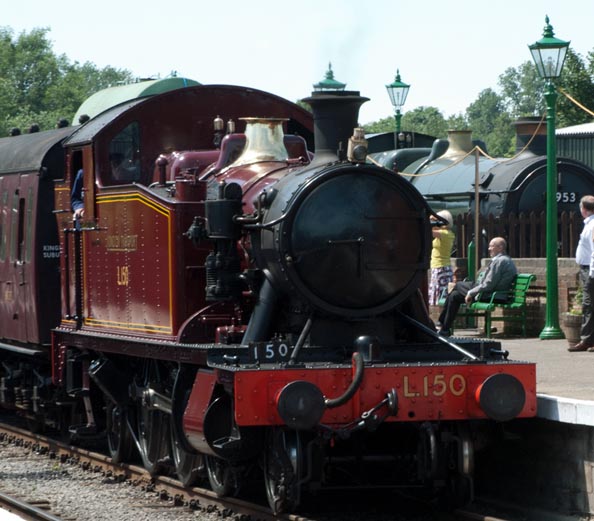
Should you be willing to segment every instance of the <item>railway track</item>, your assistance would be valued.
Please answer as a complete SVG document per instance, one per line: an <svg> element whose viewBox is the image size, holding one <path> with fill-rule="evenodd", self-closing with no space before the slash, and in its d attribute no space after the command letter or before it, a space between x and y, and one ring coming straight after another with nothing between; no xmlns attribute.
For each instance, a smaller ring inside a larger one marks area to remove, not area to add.
<svg viewBox="0 0 594 521"><path fill-rule="evenodd" d="M226 517L239 521L267 521L271 520L314 521L310 518L296 515L273 516L268 507L235 498L220 498L211 491L200 487L184 488L177 480L164 476L151 477L144 468L129 464L116 464L108 457L102 454L60 442L45 436L29 432L21 428L0 422L0 442L8 442L64 463L72 464L94 473L100 473L107 481L126 482L152 493L176 506L185 506L193 510L202 510L208 512L218 512L220 517ZM61 517L39 507L39 499L35 504L27 506L27 501L20 498L11 498L9 494L0 493L0 506L8 511L17 513L26 519L53 521L61 521ZM513 517L496 517L467 509L453 512L453 517L445 514L443 518L448 520L489 521L514 521ZM321 516L325 519L344 519L340 513L332 514L327 512ZM360 519L366 517L362 513Z"/></svg>
<svg viewBox="0 0 594 521"><path fill-rule="evenodd" d="M42 435L32 433L5 423L0 423L0 441L7 441L56 459L63 463L75 464L86 470L102 474L107 478L118 481L126 481L138 486L142 486L145 490L155 492L162 500L171 500L177 505L185 505L192 509L219 510L224 518L232 515L238 520L267 521L277 520L296 521L309 521L308 518L295 515L274 516L268 507L235 498L220 498L211 491L200 487L184 488L177 480L164 476L151 477L144 468L129 464L116 464L108 457L102 454L60 442Z"/></svg>
<svg viewBox="0 0 594 521"><path fill-rule="evenodd" d="M15 515L19 518L30 521L64 521L63 518L56 516L42 508L40 508L39 503L32 503L4 493L0 493L0 519L7 519L1 512L3 510ZM44 502L44 507L50 504Z"/></svg>

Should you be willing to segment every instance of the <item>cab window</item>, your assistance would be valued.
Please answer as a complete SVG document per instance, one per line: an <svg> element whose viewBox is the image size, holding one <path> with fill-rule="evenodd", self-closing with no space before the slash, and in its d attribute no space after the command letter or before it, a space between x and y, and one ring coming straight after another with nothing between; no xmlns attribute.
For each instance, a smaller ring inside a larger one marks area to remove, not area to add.
<svg viewBox="0 0 594 521"><path fill-rule="evenodd" d="M109 178L112 184L125 184L135 182L139 182L141 178L140 165L140 130L137 122L133 122L126 127L119 133L115 137L110 143L109 148Z"/></svg>

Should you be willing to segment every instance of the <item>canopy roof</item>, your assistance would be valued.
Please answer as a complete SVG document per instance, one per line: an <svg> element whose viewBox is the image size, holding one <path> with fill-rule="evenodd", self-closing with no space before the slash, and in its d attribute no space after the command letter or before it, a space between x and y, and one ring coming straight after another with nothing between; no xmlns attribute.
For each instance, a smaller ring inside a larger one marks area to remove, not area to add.
<svg viewBox="0 0 594 521"><path fill-rule="evenodd" d="M559 129L556 129L556 135L572 135L585 134L590 135L594 134L594 122L589 122L591 123L586 123L578 125L571 126Z"/></svg>
<svg viewBox="0 0 594 521"><path fill-rule="evenodd" d="M77 111L72 121L72 125L78 125L80 116L84 114L92 118L112 107L126 101L142 97L145 97L185 87L200 85L198 82L186 78L174 77L170 78L142 81L136 83L107 88L97 92L84 101Z"/></svg>

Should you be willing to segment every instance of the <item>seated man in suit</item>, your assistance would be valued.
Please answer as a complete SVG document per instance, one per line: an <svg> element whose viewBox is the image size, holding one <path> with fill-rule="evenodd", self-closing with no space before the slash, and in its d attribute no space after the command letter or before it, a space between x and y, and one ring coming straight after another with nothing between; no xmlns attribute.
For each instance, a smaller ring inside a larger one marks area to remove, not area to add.
<svg viewBox="0 0 594 521"><path fill-rule="evenodd" d="M448 295L438 322L438 332L445 336L449 336L451 327L460 306L464 301L468 306L481 292L483 300L488 296L489 300L492 293L498 291L509 291L517 274L517 270L513 261L506 253L507 244L504 238L496 237L489 242L489 253L492 260L486 270L485 274L480 283L469 281L458 282Z"/></svg>

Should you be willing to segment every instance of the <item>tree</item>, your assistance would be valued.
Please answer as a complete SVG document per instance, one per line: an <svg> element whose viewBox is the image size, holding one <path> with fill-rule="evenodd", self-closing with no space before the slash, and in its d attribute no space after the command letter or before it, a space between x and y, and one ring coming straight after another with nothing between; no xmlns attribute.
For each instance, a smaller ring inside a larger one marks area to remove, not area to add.
<svg viewBox="0 0 594 521"><path fill-rule="evenodd" d="M439 138L443 138L447 137L448 125L442 113L435 107L425 107L421 106L405 113L402 118L402 130L418 132Z"/></svg>
<svg viewBox="0 0 594 521"><path fill-rule="evenodd" d="M565 91L582 105L590 109L590 111L594 110L594 84L592 80L591 65L587 66L582 57L569 48L561 77L559 83L559 87ZM591 120L592 116L578 106L565 96L561 94L558 99L557 110L557 126L561 127L580 124Z"/></svg>
<svg viewBox="0 0 594 521"><path fill-rule="evenodd" d="M512 119L525 116L540 116L546 113L546 105L544 99L544 93L546 88L545 81L539 77L535 65L529 62L525 62L517 69L509 68L499 78L499 82L506 107ZM557 86L564 90L581 104L594 110L594 86L593 77L594 65L594 55L591 51L588 56L590 62L586 65L582 57L569 48L561 77L555 82ZM561 127L583 123L590 120L591 116L564 96L560 94L556 108L557 126Z"/></svg>
<svg viewBox="0 0 594 521"><path fill-rule="evenodd" d="M447 126L448 130L464 130L469 128L468 122L466 117L462 114L451 115L447 120Z"/></svg>
<svg viewBox="0 0 594 521"><path fill-rule="evenodd" d="M23 32L15 38L12 29L0 26L0 135L7 135L9 127L26 128L35 121L43 129L53 128L59 118L71 119L82 102L93 93L114 84L132 81L132 74L128 71L109 68L100 69L88 62L82 65L70 62L65 55L58 56L53 52L51 43L47 38L48 28L33 29L30 33Z"/></svg>
<svg viewBox="0 0 594 521"><path fill-rule="evenodd" d="M396 125L395 120L393 116L389 117L383 118L375 122L372 122L365 125L363 127L367 133L376 133L395 132Z"/></svg>
<svg viewBox="0 0 594 521"><path fill-rule="evenodd" d="M466 113L469 126L472 130L473 138L482 140L486 144L488 153L493 156L501 157L507 154L513 146L514 136L514 131L511 124L511 116L506 112L504 100L501 96L491 89L485 89L479 93L478 98L467 108Z"/></svg>
<svg viewBox="0 0 594 521"><path fill-rule="evenodd" d="M528 116L535 116L543 113L544 105L543 93L544 95L545 82L539 76L536 68L533 63L526 61L517 68L508 68L499 78L498 82L501 89L501 95L505 108L512 119Z"/></svg>

